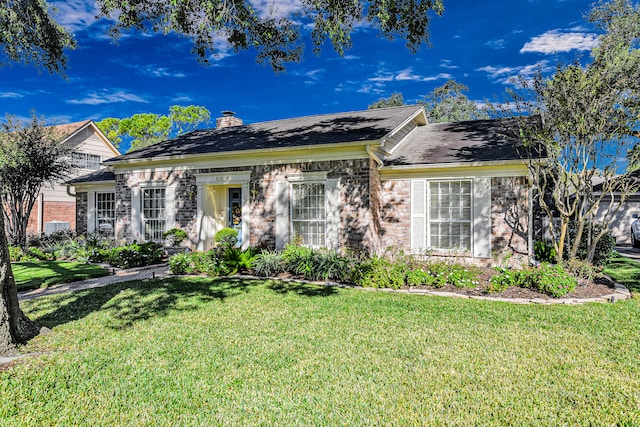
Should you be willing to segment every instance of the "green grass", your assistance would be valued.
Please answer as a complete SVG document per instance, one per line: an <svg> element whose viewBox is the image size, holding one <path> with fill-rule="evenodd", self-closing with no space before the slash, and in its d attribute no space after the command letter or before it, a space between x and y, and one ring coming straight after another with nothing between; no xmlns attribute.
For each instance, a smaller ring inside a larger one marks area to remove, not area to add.
<svg viewBox="0 0 640 427"><path fill-rule="evenodd" d="M608 275L617 282L625 286L633 292L640 292L640 262L624 257L618 254L617 253L604 270L604 273Z"/></svg>
<svg viewBox="0 0 640 427"><path fill-rule="evenodd" d="M57 261L39 261L35 262L22 262L12 263L12 269L18 290L20 291L51 286L57 284L64 283L109 275L109 271L99 266L75 262Z"/></svg>
<svg viewBox="0 0 640 427"><path fill-rule="evenodd" d="M53 334L37 337L21 350L45 354L26 358L0 374L0 426L60 425L396 425L640 425L640 305L636 299L610 304L541 306L341 289L272 281L222 280L190 277L136 282L36 299L21 304L32 319L53 329Z"/></svg>

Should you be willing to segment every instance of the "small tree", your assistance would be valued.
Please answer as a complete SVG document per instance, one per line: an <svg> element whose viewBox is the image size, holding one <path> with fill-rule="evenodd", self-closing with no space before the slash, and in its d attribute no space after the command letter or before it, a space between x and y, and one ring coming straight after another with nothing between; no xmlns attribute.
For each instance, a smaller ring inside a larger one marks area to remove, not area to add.
<svg viewBox="0 0 640 427"><path fill-rule="evenodd" d="M549 228L559 263L568 249L568 258L576 257L584 232L588 234L587 260L592 261L598 241L605 235L614 216L628 197L640 188L638 181L631 172L636 162L632 160L627 168L621 167L620 160L633 155L640 112L640 54L637 48L640 37L640 10L626 0L616 0L609 3L601 3L592 10L589 19L605 32L593 54L593 62L585 66L577 62L568 66L558 66L553 77L545 78L539 72L531 81L521 78L519 83L525 89L525 95L511 91L519 123L519 132L529 150L537 153L542 147L546 152L547 161L527 161L538 195L539 205L549 218L559 217L558 225L549 221ZM599 211L603 216L601 227L590 227ZM577 225L573 239L569 241L569 226L572 221ZM522 115L537 114L542 119L536 124Z"/></svg>
<svg viewBox="0 0 640 427"><path fill-rule="evenodd" d="M402 93L396 92L386 98L381 98L372 104L368 105L368 109L377 109L384 108L401 106L405 105L404 100Z"/></svg>
<svg viewBox="0 0 640 427"><path fill-rule="evenodd" d="M453 122L469 120L488 119L489 117L486 111L481 108L462 93L469 90L467 86L454 80L449 80L443 85L436 88L431 92L423 97L419 103L424 105L430 122L434 123L447 122Z"/></svg>
<svg viewBox="0 0 640 427"><path fill-rule="evenodd" d="M26 245L27 229L28 221L34 205L44 185L58 183L68 177L73 168L73 164L70 155L70 147L61 144L61 133L54 127L45 127L43 122L33 115L29 123L23 124L19 122L13 117L7 116L6 123L2 124L0 135L0 195L7 232L13 242L22 246Z"/></svg>

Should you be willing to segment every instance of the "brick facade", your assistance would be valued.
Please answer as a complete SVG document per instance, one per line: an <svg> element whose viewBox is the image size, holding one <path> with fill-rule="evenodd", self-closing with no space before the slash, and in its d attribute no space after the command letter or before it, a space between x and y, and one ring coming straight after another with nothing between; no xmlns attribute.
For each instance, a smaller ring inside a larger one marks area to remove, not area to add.
<svg viewBox="0 0 640 427"><path fill-rule="evenodd" d="M340 178L340 246L382 254L389 247L410 251L411 239L411 179L381 180L377 166L370 158L354 160L328 161L244 167L216 168L154 172L116 174L117 209L116 237L130 240L133 236L131 228L131 188L143 182L161 181L176 187L176 226L186 231L190 237L190 246L195 248L198 240L196 175L210 173L249 172L250 244L259 247L274 248L276 243L276 184L287 180L287 176L309 172L327 172L327 178ZM528 212L529 194L526 177L493 177L491 181L491 243L493 252L507 252L526 257L528 250ZM82 214L86 201L79 192L78 205L78 215L86 218L86 213ZM79 226L87 228L85 224L79 222Z"/></svg>
<svg viewBox="0 0 640 427"><path fill-rule="evenodd" d="M68 222L70 225L70 231L76 231L76 207L74 202L50 201L45 200L42 204L43 213L42 222L42 232L44 233L47 222L57 221ZM36 235L38 231L39 205L37 202L33 208L30 216L27 228L27 235Z"/></svg>

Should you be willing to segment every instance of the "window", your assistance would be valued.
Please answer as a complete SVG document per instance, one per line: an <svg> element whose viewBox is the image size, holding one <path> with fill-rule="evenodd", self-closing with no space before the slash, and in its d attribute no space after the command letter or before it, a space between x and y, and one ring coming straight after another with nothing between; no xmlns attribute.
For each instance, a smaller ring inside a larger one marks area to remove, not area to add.
<svg viewBox="0 0 640 427"><path fill-rule="evenodd" d="M428 199L429 203L428 216L429 246L433 248L451 250L460 250L467 251L471 250L471 217L472 213L471 204L471 181L431 181L428 186L429 192Z"/></svg>
<svg viewBox="0 0 640 427"><path fill-rule="evenodd" d="M165 207L166 193L165 188L146 188L142 190L142 218L144 234L144 239L148 241L159 241L163 240L163 234L165 230L166 211Z"/></svg>
<svg viewBox="0 0 640 427"><path fill-rule="evenodd" d="M292 232L301 238L303 244L314 247L320 247L325 246L326 214L325 199L325 184L316 182L291 183L291 208Z"/></svg>
<svg viewBox="0 0 640 427"><path fill-rule="evenodd" d="M115 228L115 193L110 192L108 193L96 193L96 231L102 234L113 236Z"/></svg>
<svg viewBox="0 0 640 427"><path fill-rule="evenodd" d="M75 166L82 169L88 169L97 170L100 168L101 156L92 154L77 152L72 152L72 159Z"/></svg>

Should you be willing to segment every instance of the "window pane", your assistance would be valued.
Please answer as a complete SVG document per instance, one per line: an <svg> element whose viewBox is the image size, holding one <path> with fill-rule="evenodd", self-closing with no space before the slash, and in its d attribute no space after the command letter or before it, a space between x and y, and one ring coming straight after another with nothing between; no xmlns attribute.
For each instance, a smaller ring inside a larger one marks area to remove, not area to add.
<svg viewBox="0 0 640 427"><path fill-rule="evenodd" d="M311 246L324 246L325 242L325 229L326 223L325 212L325 190L324 183L294 183L292 186L292 231L302 239L303 244Z"/></svg>
<svg viewBox="0 0 640 427"><path fill-rule="evenodd" d="M145 240L154 241L158 241L162 240L165 226L165 200L166 190L163 188L147 188L142 191L142 208L144 232L144 236Z"/></svg>
<svg viewBox="0 0 640 427"><path fill-rule="evenodd" d="M429 230L430 246L439 249L462 250L470 250L471 246L471 181L440 181L429 183Z"/></svg>

